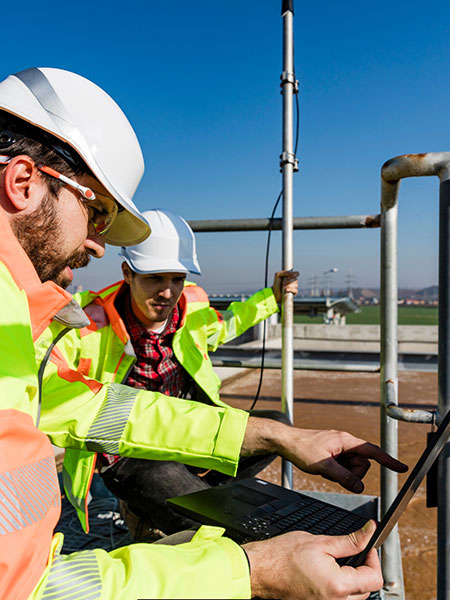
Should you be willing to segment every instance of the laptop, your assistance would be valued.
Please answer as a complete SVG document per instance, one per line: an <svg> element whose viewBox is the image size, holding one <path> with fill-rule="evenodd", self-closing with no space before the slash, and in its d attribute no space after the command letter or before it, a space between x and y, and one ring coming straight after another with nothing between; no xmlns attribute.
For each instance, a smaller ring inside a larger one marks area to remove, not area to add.
<svg viewBox="0 0 450 600"><path fill-rule="evenodd" d="M315 534L342 535L355 531L365 524L369 518L299 492L293 491L257 478L236 480L231 483L201 491L168 499L167 502L172 509L201 523L223 526L228 536L240 543L266 539L289 531L302 530ZM357 556L346 559L345 564L357 566L363 563L369 550L381 546L397 522L400 516L448 440L450 433L450 410L443 420L390 507L382 519L364 551Z"/></svg>

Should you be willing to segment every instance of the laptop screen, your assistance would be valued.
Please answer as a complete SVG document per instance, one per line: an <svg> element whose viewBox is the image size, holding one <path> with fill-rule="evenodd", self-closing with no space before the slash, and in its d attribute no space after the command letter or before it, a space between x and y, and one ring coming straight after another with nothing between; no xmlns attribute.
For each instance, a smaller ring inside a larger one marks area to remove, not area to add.
<svg viewBox="0 0 450 600"><path fill-rule="evenodd" d="M432 440L428 445L417 462L398 494L382 519L364 551L356 557L352 557L347 563L353 566L357 566L363 563L370 549L380 547L389 535L404 510L448 440L450 433L450 410L442 421Z"/></svg>

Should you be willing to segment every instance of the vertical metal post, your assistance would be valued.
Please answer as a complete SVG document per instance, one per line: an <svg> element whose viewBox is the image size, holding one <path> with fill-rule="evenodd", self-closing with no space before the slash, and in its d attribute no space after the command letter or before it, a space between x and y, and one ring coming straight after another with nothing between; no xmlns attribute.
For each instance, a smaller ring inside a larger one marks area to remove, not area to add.
<svg viewBox="0 0 450 600"><path fill-rule="evenodd" d="M450 357L449 346L450 322L450 182L447 172L445 181L441 176L440 189L439 277L439 291L438 386L438 409L441 416L445 415L450 408ZM438 495L437 550L437 600L450 600L450 594L450 444L447 444L439 459Z"/></svg>
<svg viewBox="0 0 450 600"><path fill-rule="evenodd" d="M439 345L438 368L438 412L443 416L450 408L450 354L449 350L450 320L450 152L435 153L403 155L387 161L382 168L381 222L382 250L382 290L383 298L381 342L381 423L382 444L385 450L396 456L397 432L386 412L386 404L397 405L397 339L394 333L394 297L396 305L397 260L392 261L398 250L392 246L392 240L397 238L397 200L399 183L402 178L438 175L440 180L439 284ZM438 498L438 547L437 600L450 600L450 444L447 444L439 457ZM396 584L395 573L389 562L395 559L392 533L383 546L382 559L385 584L392 589ZM382 469L382 512L388 507L397 488L397 476Z"/></svg>
<svg viewBox="0 0 450 600"><path fill-rule="evenodd" d="M380 432L381 446L393 456L397 456L398 448L398 432L397 421L389 417L386 412L386 404L392 402L397 403L398 377L397 371L398 357L397 331L398 309L397 260L398 251L397 244L397 232L398 206L396 202L392 207L382 211L381 218L381 269L380 280L381 288L380 339L380 390L381 394L380 413ZM398 534L395 529L382 546L381 554L383 574L386 589L395 588L400 585L399 575L401 571L396 540ZM385 468L381 468L381 512L383 516L397 494L398 478L396 473ZM387 193L387 189L396 196L398 192L398 183L392 184L387 183L382 180L382 194Z"/></svg>
<svg viewBox="0 0 450 600"><path fill-rule="evenodd" d="M283 0L282 7L283 31L283 72L281 78L281 85L283 97L283 148L281 158L282 184L283 195L282 238L282 269L293 269L293 173L296 166L293 144L293 95L296 90L293 49L293 0ZM293 294L284 294L282 302L282 410L292 422L293 417ZM293 473L291 463L283 460L282 473L282 482L285 487L292 488Z"/></svg>

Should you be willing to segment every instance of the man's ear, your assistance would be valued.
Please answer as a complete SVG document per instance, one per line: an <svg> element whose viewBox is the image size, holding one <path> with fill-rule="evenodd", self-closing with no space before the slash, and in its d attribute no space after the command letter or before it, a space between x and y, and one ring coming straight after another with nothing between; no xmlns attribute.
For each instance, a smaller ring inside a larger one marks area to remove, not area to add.
<svg viewBox="0 0 450 600"><path fill-rule="evenodd" d="M121 266L124 279L127 284L131 284L132 277L131 270L128 264L124 261Z"/></svg>
<svg viewBox="0 0 450 600"><path fill-rule="evenodd" d="M42 191L45 184L39 174L33 160L28 155L20 155L11 159L4 172L4 189L12 208L19 212L29 208L35 209L42 197Z"/></svg>

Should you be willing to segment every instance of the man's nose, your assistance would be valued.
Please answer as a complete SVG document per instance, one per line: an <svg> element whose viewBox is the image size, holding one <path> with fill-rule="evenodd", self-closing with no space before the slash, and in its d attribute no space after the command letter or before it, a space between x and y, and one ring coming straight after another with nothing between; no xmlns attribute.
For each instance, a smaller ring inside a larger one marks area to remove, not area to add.
<svg viewBox="0 0 450 600"><path fill-rule="evenodd" d="M160 296L166 299L170 299L172 295L172 291L170 286L169 284L165 284L164 286L160 288L159 293Z"/></svg>

